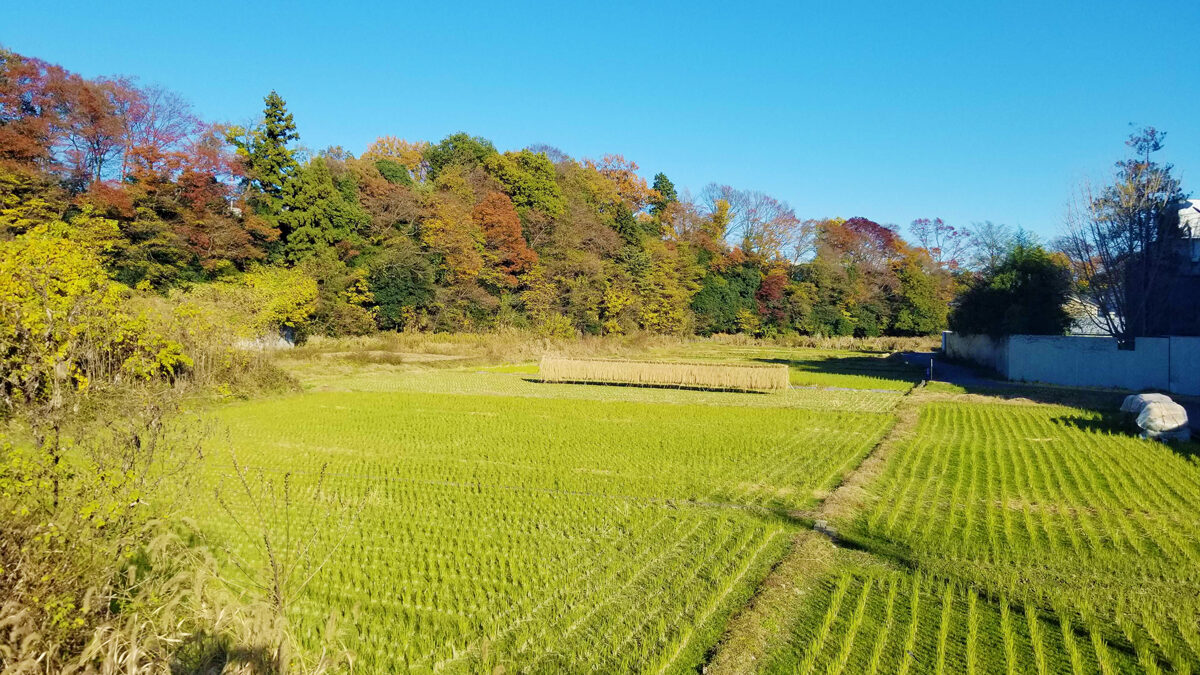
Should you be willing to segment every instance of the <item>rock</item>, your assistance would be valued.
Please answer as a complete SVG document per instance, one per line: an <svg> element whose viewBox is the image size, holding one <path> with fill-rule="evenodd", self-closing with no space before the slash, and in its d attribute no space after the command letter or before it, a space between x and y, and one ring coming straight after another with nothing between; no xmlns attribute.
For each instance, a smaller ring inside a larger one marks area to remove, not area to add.
<svg viewBox="0 0 1200 675"><path fill-rule="evenodd" d="M1145 393L1126 396L1120 408L1121 412L1131 414L1135 417L1140 414L1145 406L1152 402L1173 402L1171 398L1166 394L1152 393Z"/></svg>
<svg viewBox="0 0 1200 675"><path fill-rule="evenodd" d="M817 532L835 540L837 539L837 532L836 528L828 524L828 522L824 520L817 520L814 524L814 528Z"/></svg>
<svg viewBox="0 0 1200 675"><path fill-rule="evenodd" d="M1141 437L1160 440L1190 440L1190 431L1186 410L1179 404L1169 401L1153 401L1143 407L1137 418L1137 426L1142 430Z"/></svg>
<svg viewBox="0 0 1200 675"><path fill-rule="evenodd" d="M247 351L274 351L295 348L295 336L294 329L285 326L277 332L269 331L254 339L240 339L235 342L235 346L239 349Z"/></svg>

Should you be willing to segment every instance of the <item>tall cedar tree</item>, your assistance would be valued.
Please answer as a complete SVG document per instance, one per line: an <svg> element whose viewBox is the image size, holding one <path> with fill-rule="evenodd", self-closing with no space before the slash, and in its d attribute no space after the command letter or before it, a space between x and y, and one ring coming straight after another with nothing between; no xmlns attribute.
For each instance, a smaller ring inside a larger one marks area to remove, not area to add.
<svg viewBox="0 0 1200 675"><path fill-rule="evenodd" d="M657 194L651 201L650 212L657 217L661 217L663 213L670 204L678 201L678 196L677 191L673 183L665 174L660 172L654 176L652 188Z"/></svg>
<svg viewBox="0 0 1200 675"><path fill-rule="evenodd" d="M278 219L284 236L282 251L286 260L292 263L301 262L325 247L338 247L344 259L357 252L353 250L358 241L358 233L369 224L370 218L357 203L348 202L334 184L325 158L317 157L286 183L283 193L283 212Z"/></svg>
<svg viewBox="0 0 1200 675"><path fill-rule="evenodd" d="M284 189L287 183L298 171L299 167L292 150L287 147L289 142L299 139L293 115L287 111L285 102L273 89L264 99L265 106L261 125L249 133L249 138L239 129L233 128L227 138L236 148L241 160L248 200L257 214L274 222L283 210Z"/></svg>

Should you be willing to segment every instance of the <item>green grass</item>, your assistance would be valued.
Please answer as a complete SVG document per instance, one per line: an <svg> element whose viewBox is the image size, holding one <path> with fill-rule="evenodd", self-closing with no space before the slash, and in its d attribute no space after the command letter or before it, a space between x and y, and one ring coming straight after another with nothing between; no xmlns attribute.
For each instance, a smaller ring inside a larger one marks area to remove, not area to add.
<svg viewBox="0 0 1200 675"><path fill-rule="evenodd" d="M668 391L675 404L500 394L492 389L498 380L539 388L510 375L440 373L443 388L463 390L469 376L485 382L486 393L328 391L229 405L218 411L240 461L275 479L276 488L249 497L230 488L229 453L214 448L207 470L244 523L276 499L284 472L297 494L291 528L317 524L321 550L329 550L341 531L333 504L364 504L341 546L292 610L302 642L315 650L330 613L337 616L363 673L401 670L481 672L502 664L510 671L682 672L695 668L718 638L728 615L747 600L757 583L784 553L795 525L775 512L810 507L868 452L892 423L891 415L742 406L738 394L697 404L687 392ZM214 536L233 543L242 556L260 562L252 537L241 536L235 522L209 503L197 513ZM330 474L319 492L316 477L327 462ZM577 387L627 393L657 390Z"/></svg>
<svg viewBox="0 0 1200 675"><path fill-rule="evenodd" d="M1087 672L1097 672L1098 662L1086 635L1065 634L1054 617L1035 610L1029 615L1006 598L996 601L980 595L973 587L920 574L880 567L849 566L820 580L818 590L801 607L787 647L777 652L761 671L768 673L946 673L963 674L1071 672L1069 638L1080 651L1079 662ZM1109 661L1125 672L1137 665L1126 653L1108 649Z"/></svg>
<svg viewBox="0 0 1200 675"><path fill-rule="evenodd" d="M898 449L870 489L873 504L842 530L865 547L902 560L937 577L971 583L993 596L1021 597L1025 601L1143 659L1192 670L1200 667L1197 620L1200 615L1200 465L1163 445L1116 432L1109 421L1093 412L1055 406L931 402L922 408L915 437ZM1090 641L1079 647L1100 659Z"/></svg>
<svg viewBox="0 0 1200 675"><path fill-rule="evenodd" d="M968 393L965 387L946 382L936 381L928 381L925 387L926 391L932 393L959 394L963 394Z"/></svg>
<svg viewBox="0 0 1200 675"><path fill-rule="evenodd" d="M791 377L793 385L907 391L923 378L923 370L907 365L897 357L849 352L814 352L786 353L759 357L770 362L787 363L791 371Z"/></svg>
<svg viewBox="0 0 1200 675"><path fill-rule="evenodd" d="M809 370L814 366L804 363L790 362L789 367L789 379L792 386L806 387L843 388L892 391L906 391L912 388L914 383L910 381L862 374L844 373L830 373L819 370Z"/></svg>

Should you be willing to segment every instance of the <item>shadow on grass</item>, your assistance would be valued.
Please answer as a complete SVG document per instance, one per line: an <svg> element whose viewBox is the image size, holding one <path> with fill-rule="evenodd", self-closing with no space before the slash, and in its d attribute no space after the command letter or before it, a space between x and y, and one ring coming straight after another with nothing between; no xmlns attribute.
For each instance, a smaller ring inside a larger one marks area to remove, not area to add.
<svg viewBox="0 0 1200 675"><path fill-rule="evenodd" d="M840 547L866 553L886 560L908 573L918 573L924 564L910 546L875 535L867 534L863 525L864 517L860 516L844 533L839 531L833 542ZM976 583L969 574L960 576L952 573L942 578L946 581L970 584L983 600L998 608L1002 602L1020 614L1025 612L1028 596L1023 600L1017 595L1005 596L986 586ZM1032 602L1040 618L1061 632L1064 620L1059 609L1042 603ZM1105 642L1108 648L1121 652L1126 658L1138 659L1138 651L1128 639L1111 639ZM1066 626L1078 641L1086 642L1094 638L1087 627L1077 621Z"/></svg>
<svg viewBox="0 0 1200 675"><path fill-rule="evenodd" d="M1140 431L1136 426L1131 418L1119 412L1105 411L1099 418L1074 415L1067 415L1056 417L1052 421L1056 424L1101 434L1111 434L1137 437ZM1187 459L1200 459L1200 442L1193 441L1167 441L1162 444L1169 449Z"/></svg>
<svg viewBox="0 0 1200 675"><path fill-rule="evenodd" d="M680 385L598 381L582 380L547 380L536 377L523 377L523 381L539 384L555 384L586 385L610 387L627 387L649 389L657 389L730 393L758 394L767 395L781 393L788 390L766 390L694 385Z"/></svg>
<svg viewBox="0 0 1200 675"><path fill-rule="evenodd" d="M1111 412L1105 412L1099 417L1092 417L1077 415L1064 415L1051 418L1052 423L1062 426L1100 434L1128 434L1132 433L1130 428L1123 425L1119 415Z"/></svg>
<svg viewBox="0 0 1200 675"><path fill-rule="evenodd" d="M975 384L959 386L963 393L980 395L1010 400L1027 400L1039 403L1089 409L1104 413L1111 413L1118 411L1124 398L1130 392L1096 389L1087 389L999 382L995 385Z"/></svg>
<svg viewBox="0 0 1200 675"><path fill-rule="evenodd" d="M946 393L963 393L1012 400L1026 400L1034 402L1095 410L1102 413L1113 413L1118 411L1123 400L1130 392L1121 390L1062 386L1045 384L1016 382L998 379L993 371L956 361L944 361L939 359L935 366L935 370L946 376L946 380L938 379L928 385L930 391Z"/></svg>
<svg viewBox="0 0 1200 675"><path fill-rule="evenodd" d="M759 362L786 365L790 368L800 372L816 374L871 377L901 381L914 384L922 379L925 370L905 363L899 356L894 355L889 357L853 356L846 357L828 356L804 359L761 358L753 359Z"/></svg>

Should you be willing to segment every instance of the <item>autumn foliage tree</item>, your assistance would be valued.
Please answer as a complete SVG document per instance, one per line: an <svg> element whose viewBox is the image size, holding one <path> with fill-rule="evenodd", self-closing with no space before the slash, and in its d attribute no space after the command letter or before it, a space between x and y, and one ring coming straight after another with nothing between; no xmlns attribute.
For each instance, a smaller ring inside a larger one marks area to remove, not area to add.
<svg viewBox="0 0 1200 675"><path fill-rule="evenodd" d="M940 218L923 218L912 221L910 231L913 235L916 245L925 250L935 264L952 270L957 269L964 263L963 259L971 244L971 232L965 228L957 228L947 223Z"/></svg>
<svg viewBox="0 0 1200 675"><path fill-rule="evenodd" d="M69 76L62 68L34 58L28 58L0 48L0 155L0 159L21 164L30 164L49 169L55 161L54 146L64 124L64 105L67 99L66 86Z"/></svg>
<svg viewBox="0 0 1200 675"><path fill-rule="evenodd" d="M1162 150L1165 134L1151 127L1132 133L1126 144L1132 155L1116 164L1117 171L1110 184L1099 188L1085 187L1078 204L1068 217L1069 232L1062 245L1073 262L1081 292L1097 310L1088 316L1099 329L1127 345L1140 336L1159 334L1169 325L1169 279L1178 264L1176 248L1181 236L1178 212L1184 196L1179 179L1172 174L1172 165L1159 163L1154 156Z"/></svg>
<svg viewBox="0 0 1200 675"><path fill-rule="evenodd" d="M536 252L529 248L522 234L520 219L512 202L505 194L498 192L490 192L473 208L472 217L482 230L486 249L491 257L495 258L495 267L499 273L499 278L502 284L509 287L516 287L518 283L518 276L531 269L538 259Z"/></svg>
<svg viewBox="0 0 1200 675"><path fill-rule="evenodd" d="M235 284L263 265L310 278L318 290L306 331L329 334L360 333L375 325L384 329L485 330L499 325L527 327L553 336L644 331L856 334L913 333L937 330L953 287L958 230L938 220L913 223L917 242L911 247L893 229L863 218L801 219L788 203L765 193L712 183L695 199L659 171L648 184L636 162L616 153L580 160L548 145L501 152L488 139L458 131L432 143L382 135L358 157L341 147L298 153L299 123L277 91L265 96L260 120L244 127L203 123L177 94L124 77L86 79L42 61L0 51L0 239L11 239L38 227L51 227L63 237L93 247L111 277L165 293L199 284Z"/></svg>

